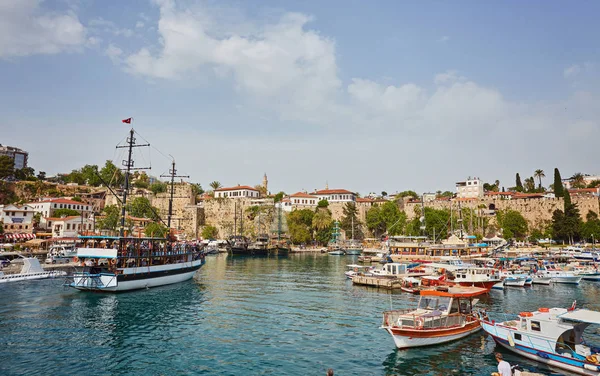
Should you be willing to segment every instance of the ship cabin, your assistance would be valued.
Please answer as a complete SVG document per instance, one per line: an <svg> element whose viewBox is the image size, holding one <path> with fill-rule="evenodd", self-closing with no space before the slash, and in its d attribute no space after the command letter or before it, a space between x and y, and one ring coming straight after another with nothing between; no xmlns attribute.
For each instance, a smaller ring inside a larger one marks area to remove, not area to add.
<svg viewBox="0 0 600 376"><path fill-rule="evenodd" d="M191 244L171 242L164 238L124 238L109 236L80 236L81 246L77 250L76 262L87 269L92 274L97 274L108 272L119 274L124 268L133 268L189 262L196 260L203 256L197 244Z"/></svg>

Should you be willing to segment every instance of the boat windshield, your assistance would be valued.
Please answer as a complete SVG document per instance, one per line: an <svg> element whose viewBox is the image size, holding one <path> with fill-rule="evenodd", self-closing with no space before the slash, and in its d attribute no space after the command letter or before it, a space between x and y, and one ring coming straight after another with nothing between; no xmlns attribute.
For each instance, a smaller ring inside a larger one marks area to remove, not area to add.
<svg viewBox="0 0 600 376"><path fill-rule="evenodd" d="M446 311L451 301L450 297L426 296L422 296L418 307L419 309L432 310Z"/></svg>

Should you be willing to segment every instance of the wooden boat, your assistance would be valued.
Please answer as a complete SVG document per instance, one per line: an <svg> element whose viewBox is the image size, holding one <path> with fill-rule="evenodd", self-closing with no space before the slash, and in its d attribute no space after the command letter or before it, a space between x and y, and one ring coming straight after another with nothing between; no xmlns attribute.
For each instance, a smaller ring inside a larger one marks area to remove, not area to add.
<svg viewBox="0 0 600 376"><path fill-rule="evenodd" d="M533 312L522 312L515 318L502 322L497 322L491 319L487 313L481 315L481 325L485 332L491 336L497 344L522 356L547 365L564 369L582 375L599 375L600 369L600 348L595 347L585 341L583 337L584 330L591 324L600 325L600 312L584 309L576 309L576 302L569 308L540 308Z"/></svg>
<svg viewBox="0 0 600 376"><path fill-rule="evenodd" d="M480 330L479 320L477 314L473 312L473 307L479 300L472 298L487 293L488 289L472 287L449 287L448 291L428 290L421 291L419 303L416 309L387 311L383 313L383 320L381 328L385 329L392 337L397 348L399 349L440 344L459 339Z"/></svg>

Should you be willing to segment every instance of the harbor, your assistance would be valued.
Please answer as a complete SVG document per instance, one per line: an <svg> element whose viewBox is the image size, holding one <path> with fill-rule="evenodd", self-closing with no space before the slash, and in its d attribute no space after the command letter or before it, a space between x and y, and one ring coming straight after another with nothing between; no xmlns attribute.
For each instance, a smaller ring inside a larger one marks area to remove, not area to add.
<svg viewBox="0 0 600 376"><path fill-rule="evenodd" d="M86 374L146 375L151 368L153 374L257 374L280 373L283 368L286 375L324 374L329 367L341 375L488 375L497 370L493 352L501 351L508 362L545 375L571 375L558 369L550 370L535 362L500 349L488 335L480 331L458 341L431 347L396 350L392 339L381 328L382 312L392 309L409 309L416 306L419 297L396 290L392 291L353 285L344 275L346 264L355 263L355 256L336 257L317 253L291 255L283 257L240 257L223 254L209 257L206 264L193 280L143 291L117 294L89 294L62 287L62 279L35 281L2 287L3 298L0 304L1 343L10 362L2 364L4 374L80 374L83 359L94 359L95 366L86 370ZM477 305L491 312L533 311L543 306L568 306L575 298L580 306L595 306L599 303L600 283L583 282L579 285L535 285L529 288L491 290ZM592 331L589 341L598 343L598 335Z"/></svg>

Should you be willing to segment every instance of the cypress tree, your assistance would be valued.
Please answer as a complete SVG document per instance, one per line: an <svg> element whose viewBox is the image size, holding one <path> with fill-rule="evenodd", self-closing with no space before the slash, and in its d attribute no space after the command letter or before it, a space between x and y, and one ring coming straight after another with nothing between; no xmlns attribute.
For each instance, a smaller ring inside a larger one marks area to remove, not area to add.
<svg viewBox="0 0 600 376"><path fill-rule="evenodd" d="M564 199L564 212L567 213L569 208L573 205L572 204L570 194L567 189L564 189L563 195Z"/></svg>
<svg viewBox="0 0 600 376"><path fill-rule="evenodd" d="M555 197L563 197L564 195L564 188L563 188L561 176L559 171L558 168L555 168L554 173L554 185L553 185Z"/></svg>
<svg viewBox="0 0 600 376"><path fill-rule="evenodd" d="M516 176L516 191L521 192L523 191L523 186L520 177L519 173L517 173Z"/></svg>

